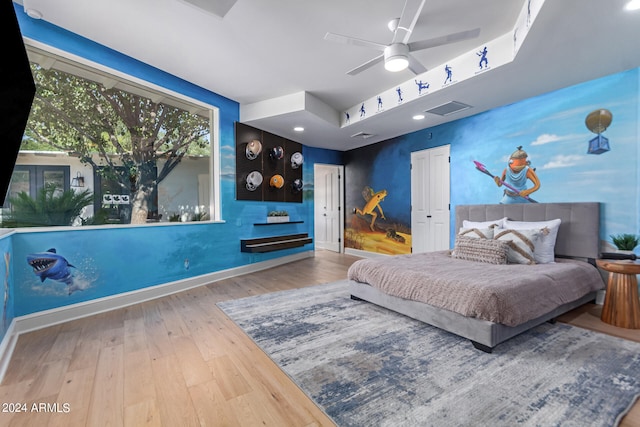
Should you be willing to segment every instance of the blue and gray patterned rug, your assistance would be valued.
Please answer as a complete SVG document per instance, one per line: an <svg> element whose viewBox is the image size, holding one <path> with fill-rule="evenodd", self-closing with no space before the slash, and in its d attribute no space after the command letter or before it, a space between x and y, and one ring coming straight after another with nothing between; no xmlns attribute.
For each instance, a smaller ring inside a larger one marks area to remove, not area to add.
<svg viewBox="0 0 640 427"><path fill-rule="evenodd" d="M640 394L640 344L562 324L545 324L497 346L491 355L475 350L469 341L427 325L368 303L350 300L346 281L218 303L219 307L232 319L340 426L609 426L616 425Z"/></svg>

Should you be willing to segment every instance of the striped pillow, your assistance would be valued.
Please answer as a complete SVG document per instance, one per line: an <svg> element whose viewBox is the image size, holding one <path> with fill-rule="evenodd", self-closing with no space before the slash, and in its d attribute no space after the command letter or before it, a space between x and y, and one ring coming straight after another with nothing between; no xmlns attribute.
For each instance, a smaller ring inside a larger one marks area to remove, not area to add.
<svg viewBox="0 0 640 427"><path fill-rule="evenodd" d="M458 235L474 238L488 239L492 239L494 235L494 228L460 228Z"/></svg>
<svg viewBox="0 0 640 427"><path fill-rule="evenodd" d="M481 239L457 235L455 241L454 250L451 256L457 259L494 264L507 264L507 257L508 243L499 241L487 239Z"/></svg>
<svg viewBox="0 0 640 427"><path fill-rule="evenodd" d="M536 261L534 253L535 249L535 245L541 234L540 230L521 230L503 229L497 231L493 238L496 240L506 242L509 248L507 252L508 260L509 263L525 264L536 264Z"/></svg>

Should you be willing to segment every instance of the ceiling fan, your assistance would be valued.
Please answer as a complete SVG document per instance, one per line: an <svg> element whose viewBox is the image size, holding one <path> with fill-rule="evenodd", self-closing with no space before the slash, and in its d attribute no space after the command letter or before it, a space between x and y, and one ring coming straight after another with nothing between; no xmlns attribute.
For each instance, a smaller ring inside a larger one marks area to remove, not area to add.
<svg viewBox="0 0 640 427"><path fill-rule="evenodd" d="M408 68L415 74L421 74L428 70L410 53L417 51L453 43L477 37L480 32L480 28L460 32L430 39L412 42L408 42L426 0L406 0L401 17L391 20L388 25L389 29L393 32L393 38L389 46L370 41L328 32L323 39L335 42L371 48L383 52L383 53L353 69L347 72L348 75L355 75L383 61L387 70L395 72Z"/></svg>

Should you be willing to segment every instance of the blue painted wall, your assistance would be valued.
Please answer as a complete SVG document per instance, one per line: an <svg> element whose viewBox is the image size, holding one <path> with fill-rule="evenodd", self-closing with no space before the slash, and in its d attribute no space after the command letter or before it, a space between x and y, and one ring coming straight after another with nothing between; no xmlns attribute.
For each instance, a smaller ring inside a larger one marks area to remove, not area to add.
<svg viewBox="0 0 640 427"><path fill-rule="evenodd" d="M410 225L410 152L450 144L451 160L451 223L455 224L453 215L456 204L500 203L504 189L496 186L492 179L476 170L473 160L481 161L493 175L500 175L507 166L510 155L521 145L526 152L541 182L541 188L529 196L540 202L567 202L596 201L602 203L601 239L608 242L610 234L627 233L640 234L640 175L638 146L640 139L640 69L635 69L570 87L449 123L415 132L368 147L345 152L346 198L347 215L363 202L361 191L365 184L377 189L386 188L390 193L381 204L389 223L400 222ZM614 115L611 125L601 134L609 139L610 150L601 154L587 154L588 141L596 136L585 125L586 115L597 109L607 109ZM453 246L455 230L451 230L451 242ZM384 226L384 221L378 220L377 225Z"/></svg>
<svg viewBox="0 0 640 427"><path fill-rule="evenodd" d="M233 123L240 117L237 103L41 21L29 19L19 5L15 7L25 36L216 106L220 109L221 153L221 191L223 224L198 223L155 226L21 232L0 238L0 251L10 254L8 301L3 315L10 322L13 317L209 273L308 250L312 246L258 255L244 254L239 251L239 238L303 232L313 235L313 163L346 164L346 215L354 207L362 204L362 189L365 185L390 189L389 195L382 205L388 217L398 222L410 222L410 152L446 144L451 144L451 204L498 203L502 192L489 178L475 170L472 160L483 162L494 174L501 173L516 146L523 145L541 180L542 188L531 196L542 202L577 201L600 201L604 204L601 238L606 241L610 233L639 232L640 171L638 167L640 124L639 100L640 72L634 70L564 89L440 126L419 131L378 144L344 153L308 147L303 147L305 192L303 204L235 201L234 179L235 169ZM69 295L67 285L49 280L40 281L26 262L27 255L51 249L70 263L76 289ZM608 108L613 114L613 124L603 133L611 142L611 151L598 155L586 155L587 143L594 135L583 125L586 115L597 108ZM293 220L304 220L303 224L254 227L270 210L288 210Z"/></svg>
<svg viewBox="0 0 640 427"><path fill-rule="evenodd" d="M13 252L11 235L0 236L0 252L2 260L0 260L0 276L2 279L2 298L0 304L0 314L1 318L0 329L0 340L3 339L14 317L13 276L11 257Z"/></svg>
<svg viewBox="0 0 640 427"><path fill-rule="evenodd" d="M0 251L9 251L11 258L10 287L14 303L13 311L8 312L10 318L121 293L306 251L313 249L313 245L263 254L240 253L240 239L281 234L306 233L313 237L313 163L340 162L342 153L303 146L305 193L303 203L250 202L235 200L235 153L234 122L239 119L239 107L238 103L42 21L34 20L25 15L21 6L15 5L23 36L41 42L218 107L220 111L220 122L221 194L221 210L224 223L180 223L156 226L84 228L35 232L19 232L0 241ZM46 256L45 252L53 248L60 258L72 265L69 270L74 277L71 288L62 282L46 279L42 282L27 263L28 255ZM293 220L303 220L303 224L295 224L255 227L252 223L263 222L270 210L287 210Z"/></svg>

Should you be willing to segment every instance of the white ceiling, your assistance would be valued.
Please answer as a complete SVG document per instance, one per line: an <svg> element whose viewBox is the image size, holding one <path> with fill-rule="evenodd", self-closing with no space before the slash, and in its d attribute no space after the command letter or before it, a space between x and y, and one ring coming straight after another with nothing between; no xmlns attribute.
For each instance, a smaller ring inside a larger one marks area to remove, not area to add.
<svg viewBox="0 0 640 427"><path fill-rule="evenodd" d="M414 77L409 70L390 74L380 64L355 76L345 75L348 71L380 53L363 47L338 44L324 40L325 32L332 32L388 44L392 37L386 22L401 15L404 0L238 0L222 18L181 0L17 0L27 8L38 9L44 20L104 45L238 102L241 107L241 121L306 145L341 150L348 150L470 115L563 87L640 66L640 11L623 11L626 0L547 0L514 61L510 63L342 129L338 122L344 110ZM410 40L414 41L480 27L480 38L418 52L414 54L429 70L513 30L517 17L526 0L427 0ZM445 117L431 115L419 122L412 120L411 115L452 100L472 105L471 109ZM252 107L271 102L273 114L245 120ZM299 107L300 93L307 93L315 103L314 108ZM229 0L191 0L201 5L225 3L228 8ZM360 131L375 135L367 140L350 137ZM302 134L292 131L298 125L306 127Z"/></svg>

